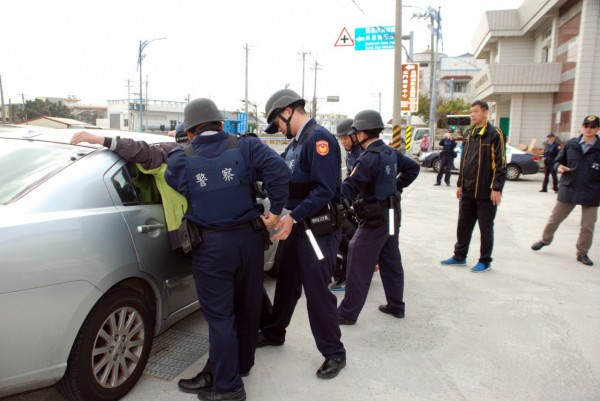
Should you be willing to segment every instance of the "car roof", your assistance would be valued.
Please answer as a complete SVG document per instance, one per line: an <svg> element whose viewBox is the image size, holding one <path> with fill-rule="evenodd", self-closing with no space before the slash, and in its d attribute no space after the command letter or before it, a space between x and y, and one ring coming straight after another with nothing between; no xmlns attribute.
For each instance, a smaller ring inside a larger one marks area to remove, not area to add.
<svg viewBox="0 0 600 401"><path fill-rule="evenodd" d="M31 126L30 128L20 128L12 130L0 130L0 138L20 139L24 139L65 144L69 144L72 137L75 133L82 131L82 128L64 129L59 129L35 127ZM130 138L136 140L141 140L151 144L169 142L174 142L174 138L164 135L134 132L115 130L101 130L89 129L84 131L94 134L113 138L117 136L125 138ZM80 143L78 146L94 148L100 148L103 146L85 143Z"/></svg>

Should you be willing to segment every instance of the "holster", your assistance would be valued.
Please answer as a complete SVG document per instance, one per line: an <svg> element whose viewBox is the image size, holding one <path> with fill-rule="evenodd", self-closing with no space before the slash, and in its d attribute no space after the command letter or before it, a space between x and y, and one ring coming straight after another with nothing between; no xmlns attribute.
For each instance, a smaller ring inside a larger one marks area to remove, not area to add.
<svg viewBox="0 0 600 401"><path fill-rule="evenodd" d="M308 226L312 231L315 236L327 234L331 232L336 228L341 227L345 218L345 212L342 204L340 203L333 205L329 202L317 215L306 219L306 222Z"/></svg>
<svg viewBox="0 0 600 401"><path fill-rule="evenodd" d="M200 231L196 225L192 222L187 219L183 219L180 225L178 230L179 238L181 245L183 253L186 254L190 252L198 246L202 241L202 237Z"/></svg>

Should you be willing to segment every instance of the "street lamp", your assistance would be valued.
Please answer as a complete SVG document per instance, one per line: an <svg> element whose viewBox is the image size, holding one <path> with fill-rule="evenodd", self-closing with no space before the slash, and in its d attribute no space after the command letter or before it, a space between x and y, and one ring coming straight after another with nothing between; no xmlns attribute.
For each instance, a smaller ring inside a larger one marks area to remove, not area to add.
<svg viewBox="0 0 600 401"><path fill-rule="evenodd" d="M154 41L166 39L166 36L161 38L157 38L150 40L140 41L139 44L138 56L139 82L139 90L140 124L140 132L144 132L143 125L143 106L142 83L142 63L144 56L142 53L145 48L149 44Z"/></svg>

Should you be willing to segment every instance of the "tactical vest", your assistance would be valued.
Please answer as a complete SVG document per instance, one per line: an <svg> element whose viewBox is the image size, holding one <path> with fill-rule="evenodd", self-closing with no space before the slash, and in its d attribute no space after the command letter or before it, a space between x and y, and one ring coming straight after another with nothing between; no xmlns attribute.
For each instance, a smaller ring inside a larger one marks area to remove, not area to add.
<svg viewBox="0 0 600 401"><path fill-rule="evenodd" d="M301 139L294 148L288 151L285 156L285 160L291 172L291 175L289 187L289 196L286 208L291 210L295 207L310 194L311 185L310 178L310 172L306 172L301 170L299 165L301 152L304 145L308 140L317 124L313 124L308 127Z"/></svg>
<svg viewBox="0 0 600 401"><path fill-rule="evenodd" d="M192 198L187 202L191 205L191 213L201 222L201 226L205 225L210 226L223 220L236 219L254 208L254 198L251 174L246 162L238 146L238 137L229 134L227 138L227 149L222 154L215 158L208 158L196 155L190 143L184 148L186 155L186 174L188 186Z"/></svg>
<svg viewBox="0 0 600 401"><path fill-rule="evenodd" d="M365 152L370 152L379 154L379 173L374 183L371 182L367 184L364 190L357 196L367 202L384 201L397 192L396 183L397 158L393 150L387 146L369 147Z"/></svg>
<svg viewBox="0 0 600 401"><path fill-rule="evenodd" d="M346 153L346 160L347 174L350 175L355 164L357 159L356 155L354 153L353 149L352 149Z"/></svg>

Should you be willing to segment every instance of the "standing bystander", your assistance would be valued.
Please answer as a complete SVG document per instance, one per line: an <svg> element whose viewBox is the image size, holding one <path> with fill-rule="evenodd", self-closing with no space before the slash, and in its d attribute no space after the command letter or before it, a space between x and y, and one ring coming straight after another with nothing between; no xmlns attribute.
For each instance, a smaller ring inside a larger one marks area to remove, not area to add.
<svg viewBox="0 0 600 401"><path fill-rule="evenodd" d="M567 141L555 160L555 166L561 175L557 201L543 231L541 240L534 243L531 247L535 252L551 243L557 229L577 205L581 205L582 209L580 233L576 243L577 261L587 265L594 265L588 254L592 243L598 208L600 204L600 152L599 121L598 116L588 115L583 121L580 135Z"/></svg>
<svg viewBox="0 0 600 401"><path fill-rule="evenodd" d="M444 265L465 265L474 227L478 222L481 236L480 255L478 263L470 270L474 273L488 271L491 267L494 235L493 228L497 208L501 201L502 190L506 179L506 162L504 134L497 128L488 122L489 107L486 101L478 100L471 104L470 113L472 125L470 132L466 132L463 140L459 174L456 194L459 201L459 212L457 228L457 241L454 248L454 256L440 262Z"/></svg>

